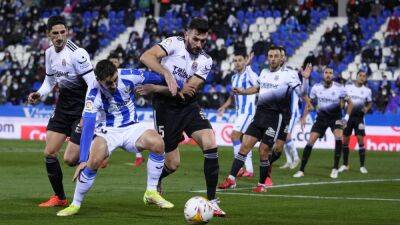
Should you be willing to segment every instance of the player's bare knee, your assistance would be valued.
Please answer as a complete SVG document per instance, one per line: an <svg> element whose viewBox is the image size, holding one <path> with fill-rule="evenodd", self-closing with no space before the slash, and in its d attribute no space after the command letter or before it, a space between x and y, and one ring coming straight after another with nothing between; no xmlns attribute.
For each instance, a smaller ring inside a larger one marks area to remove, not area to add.
<svg viewBox="0 0 400 225"><path fill-rule="evenodd" d="M45 157L57 157L58 150L55 150L51 148L46 147L44 150L44 152L43 152Z"/></svg>
<svg viewBox="0 0 400 225"><path fill-rule="evenodd" d="M74 157L64 154L63 160L68 166L72 167L77 165L78 163L78 159Z"/></svg>
<svg viewBox="0 0 400 225"><path fill-rule="evenodd" d="M153 152L157 154L163 154L164 152L165 147L164 142L161 137L159 138L154 138L152 148L152 152Z"/></svg>

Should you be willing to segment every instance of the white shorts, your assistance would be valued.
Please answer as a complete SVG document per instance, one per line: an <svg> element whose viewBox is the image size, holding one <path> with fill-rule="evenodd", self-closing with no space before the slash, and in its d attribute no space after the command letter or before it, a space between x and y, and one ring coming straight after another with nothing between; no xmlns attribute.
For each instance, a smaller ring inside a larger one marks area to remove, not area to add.
<svg viewBox="0 0 400 225"><path fill-rule="evenodd" d="M245 133L245 132L250 124L254 115L244 114L238 114L238 116L236 117L233 129L236 131L243 133Z"/></svg>
<svg viewBox="0 0 400 225"><path fill-rule="evenodd" d="M139 152L135 145L136 142L143 133L148 129L141 123L137 123L124 127L119 128L117 127L107 127L103 126L95 129L95 135L102 137L106 140L108 149L109 156L116 148L120 147L124 149L125 151L130 152L137 153Z"/></svg>

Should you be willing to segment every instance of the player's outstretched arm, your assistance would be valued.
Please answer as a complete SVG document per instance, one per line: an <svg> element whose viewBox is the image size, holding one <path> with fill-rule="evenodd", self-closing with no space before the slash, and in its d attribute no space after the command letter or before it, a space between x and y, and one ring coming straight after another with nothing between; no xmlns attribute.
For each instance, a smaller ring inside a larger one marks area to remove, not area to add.
<svg viewBox="0 0 400 225"><path fill-rule="evenodd" d="M231 104L233 100L231 99L233 99L233 95L230 95L224 104L219 108L218 108L217 112L218 110L218 115L221 116L222 116L225 111Z"/></svg>
<svg viewBox="0 0 400 225"><path fill-rule="evenodd" d="M167 54L159 45L156 45L151 48L143 53L140 58L140 61L144 64L150 69L158 73L164 77L166 81L168 87L173 96L175 96L177 92L177 87L178 87L177 83L175 79L169 71L161 65L160 60L162 58L168 55Z"/></svg>
<svg viewBox="0 0 400 225"><path fill-rule="evenodd" d="M259 92L259 88L258 86L254 86L246 89L238 88L233 88L233 90L232 90L234 94L241 95L250 95L255 94Z"/></svg>
<svg viewBox="0 0 400 225"><path fill-rule="evenodd" d="M313 106L311 100L308 96L304 96L304 99L306 103L306 105L303 112L303 115L300 120L301 126L301 130L303 130L305 126L306 122L306 119L309 113L309 112L313 110Z"/></svg>
<svg viewBox="0 0 400 225"><path fill-rule="evenodd" d="M31 104L36 104L41 97L46 95L52 91L56 83L54 76L55 75L47 75L47 73L45 79L43 82L41 86L37 92L33 92L29 94L28 99L28 103Z"/></svg>

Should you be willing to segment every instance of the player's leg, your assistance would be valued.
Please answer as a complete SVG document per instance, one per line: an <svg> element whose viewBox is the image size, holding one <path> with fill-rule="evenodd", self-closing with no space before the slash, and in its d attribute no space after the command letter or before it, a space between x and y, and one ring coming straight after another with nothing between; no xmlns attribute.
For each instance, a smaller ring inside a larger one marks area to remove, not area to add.
<svg viewBox="0 0 400 225"><path fill-rule="evenodd" d="M292 156L291 153L292 142L291 139L291 134L289 133L287 137L287 140L284 146L284 151L286 159L286 163L279 168L284 169L290 168L290 166L293 162Z"/></svg>
<svg viewBox="0 0 400 225"><path fill-rule="evenodd" d="M192 133L191 136L199 145L203 151L204 157L204 173L206 181L207 189L207 196L209 200L215 199L216 185L217 187L219 168L218 155L218 151L215 138L215 132L211 129L202 129L204 130L199 130Z"/></svg>
<svg viewBox="0 0 400 225"><path fill-rule="evenodd" d="M139 138L133 137L131 139L136 139L135 146L138 151L148 150L150 151L149 156L147 163L147 186L145 194L143 198L145 204L155 204L162 208L172 208L174 205L163 198L157 191L157 185L161 174L163 169L164 161L164 142L159 134L154 130L147 129L141 134ZM145 129L139 128L143 131ZM134 133L140 133L140 131Z"/></svg>
<svg viewBox="0 0 400 225"><path fill-rule="evenodd" d="M355 129L355 134L356 134L359 147L359 151L360 167L360 172L364 174L368 173L368 172L364 164L365 164L365 152L366 154L364 143L365 131L365 127L363 119L360 118Z"/></svg>
<svg viewBox="0 0 400 225"><path fill-rule="evenodd" d="M246 160L247 155L258 141L260 139L249 134L244 134L243 137L241 147L239 153L236 155L232 164L229 176L218 186L220 189L235 188L236 186L236 176L238 172L243 166ZM249 129L253 129L251 124ZM260 131L260 136L262 136L262 131Z"/></svg>
<svg viewBox="0 0 400 225"><path fill-rule="evenodd" d="M218 154L218 150L215 137L215 134L213 130L209 128L203 129L192 132L190 130L186 132L198 143L200 147L203 151L204 159L204 173L206 182L207 190L207 198L210 200L210 204L214 211L214 216L223 217L227 214L218 206L219 201L216 197L216 190L218 181L219 169ZM197 120L197 128L211 126L207 120L204 120L209 124L204 124L200 126L200 120ZM196 130L196 125L190 128ZM236 171L235 175L238 173Z"/></svg>
<svg viewBox="0 0 400 225"><path fill-rule="evenodd" d="M165 107L155 105L154 115L154 121L156 129L159 134L163 139L165 148L165 160L163 168L161 175L159 179L158 189L161 194L162 192L162 181L163 179L176 171L180 165L180 153L178 147L179 143L185 139L182 134L184 126L184 117L179 114L175 114L171 115L166 111Z"/></svg>
<svg viewBox="0 0 400 225"><path fill-rule="evenodd" d="M241 132L238 131L234 129L230 135L233 146L234 154L234 158L237 155L240 149L241 143ZM244 170L242 167L241 169L238 173L237 176L240 177L243 175L244 171ZM234 126L236 129L236 123L237 123L239 118L238 117L236 121Z"/></svg>
<svg viewBox="0 0 400 225"><path fill-rule="evenodd" d="M58 212L56 216L68 216L72 215L77 214L80 208L85 195L92 187L97 174L97 171L100 167L102 163L109 155L107 143L106 139L100 136L96 136L93 141L91 147L89 158L86 167L80 172L76 181L76 185L73 200L70 206L67 208Z"/></svg>
<svg viewBox="0 0 400 225"><path fill-rule="evenodd" d="M269 151L270 147L266 144L263 142L261 142L259 147L260 165L260 170L259 181L256 187L253 188L253 191L256 192L265 192L266 190L266 186L265 181L267 178L270 165L269 156Z"/></svg>
<svg viewBox="0 0 400 225"><path fill-rule="evenodd" d="M71 129L70 138L65 151L63 159L66 164L70 166L74 166L78 164L79 158L79 154L80 146L79 148L80 143L81 133L81 127L79 126L81 119L80 117L75 119L70 128Z"/></svg>
<svg viewBox="0 0 400 225"><path fill-rule="evenodd" d="M241 143L241 139L243 135L243 134L247 129L250 124L252 119L252 115L247 114L245 115L243 114L239 114L236 119L235 121L234 128L232 132L231 137L234 148L234 157L239 152ZM247 169L240 169L238 173L238 177L243 176L249 177L253 176L252 154L251 150L247 156L245 163L245 168Z"/></svg>
<svg viewBox="0 0 400 225"><path fill-rule="evenodd" d="M338 171L341 172L349 170L349 161L348 163L349 155L349 146L350 137L352 134L353 129L355 129L353 122L353 118L349 118L351 119L347 122L347 126L343 129L343 145L342 149L343 153L343 164L339 169Z"/></svg>
<svg viewBox="0 0 400 225"><path fill-rule="evenodd" d="M303 177L304 175L305 168L309 159L313 146L317 140L321 135L319 132L313 131L315 132L311 132L310 137L303 151L302 157L301 164L299 171L294 174L293 177L300 178L298 177Z"/></svg>
<svg viewBox="0 0 400 225"><path fill-rule="evenodd" d="M340 121L338 122L336 122L334 131L333 132L335 139L334 161L333 168L330 175L331 178L336 179L338 176L338 172L339 162L341 157L343 142L342 140L343 136L343 131L341 126Z"/></svg>
<svg viewBox="0 0 400 225"><path fill-rule="evenodd" d="M48 200L40 204L39 203L39 207L52 207L60 205L64 206L68 204L66 198L64 190L62 181L63 175L59 161L57 158L57 154L60 150L66 138L66 134L56 132L54 131L48 130L46 134L46 144L44 152L45 160L45 164L49 180L55 195Z"/></svg>
<svg viewBox="0 0 400 225"><path fill-rule="evenodd" d="M346 135L349 134L345 132L347 128L348 127L346 127L343 133L343 145L342 149L343 153L343 164L339 169L339 170L337 171L342 172L349 170L349 147L350 135Z"/></svg>

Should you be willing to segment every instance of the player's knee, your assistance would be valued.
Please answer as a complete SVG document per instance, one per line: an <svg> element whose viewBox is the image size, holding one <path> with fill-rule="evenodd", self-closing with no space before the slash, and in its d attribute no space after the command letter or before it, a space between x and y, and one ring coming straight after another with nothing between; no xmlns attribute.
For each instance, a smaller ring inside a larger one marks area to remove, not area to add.
<svg viewBox="0 0 400 225"><path fill-rule="evenodd" d="M152 151L155 153L159 154L163 154L164 152L165 147L164 142L162 139L163 138L157 138L153 140Z"/></svg>
<svg viewBox="0 0 400 225"><path fill-rule="evenodd" d="M174 160L166 162L167 167L171 170L175 171L176 170L180 167L180 161L178 160Z"/></svg>
<svg viewBox="0 0 400 225"><path fill-rule="evenodd" d="M57 153L58 151L51 148L46 147L44 150L44 156L47 157L56 157L57 155Z"/></svg>
<svg viewBox="0 0 400 225"><path fill-rule="evenodd" d="M78 163L78 162L77 158L69 156L65 154L64 155L63 160L67 165L72 167L77 165Z"/></svg>

